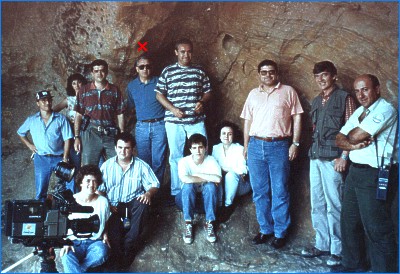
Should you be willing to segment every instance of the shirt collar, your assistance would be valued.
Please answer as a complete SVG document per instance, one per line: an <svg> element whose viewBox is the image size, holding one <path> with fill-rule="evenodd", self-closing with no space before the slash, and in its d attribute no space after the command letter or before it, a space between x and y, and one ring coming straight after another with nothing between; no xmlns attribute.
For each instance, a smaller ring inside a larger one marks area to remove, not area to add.
<svg viewBox="0 0 400 274"><path fill-rule="evenodd" d="M363 109L367 111L367 113L369 113L375 109L376 109L382 99L380 96L373 104L366 109L365 108Z"/></svg>
<svg viewBox="0 0 400 274"><path fill-rule="evenodd" d="M52 115L50 116L50 120L54 118L52 117L56 118L54 117L59 117L60 115L60 113L53 111L52 110ZM41 118L40 111L36 113L35 116Z"/></svg>
<svg viewBox="0 0 400 274"><path fill-rule="evenodd" d="M320 96L326 100L335 92L336 89L337 91L338 87L336 84L333 86L333 88L329 94L328 95L324 95L324 93L325 92L321 91Z"/></svg>
<svg viewBox="0 0 400 274"><path fill-rule="evenodd" d="M95 85L94 80L92 83L91 81L90 87L91 91L93 89L98 90L96 86ZM103 90L110 90L109 83L110 82L106 81L106 84Z"/></svg>
<svg viewBox="0 0 400 274"><path fill-rule="evenodd" d="M156 83L156 77L153 76L146 84L140 80L140 78L138 75L137 79L139 83L139 84L144 85L153 84L151 83Z"/></svg>
<svg viewBox="0 0 400 274"><path fill-rule="evenodd" d="M132 167L135 161L135 156L132 156L131 163L130 161L129 168ZM119 165L117 159L118 161L118 156L116 156L118 155L114 156L114 162L118 165Z"/></svg>
<svg viewBox="0 0 400 274"><path fill-rule="evenodd" d="M281 85L281 83L279 82L272 88L270 88L266 90L264 89L264 85L260 84L259 87L260 92L265 92L269 93L275 90L275 89L279 89Z"/></svg>

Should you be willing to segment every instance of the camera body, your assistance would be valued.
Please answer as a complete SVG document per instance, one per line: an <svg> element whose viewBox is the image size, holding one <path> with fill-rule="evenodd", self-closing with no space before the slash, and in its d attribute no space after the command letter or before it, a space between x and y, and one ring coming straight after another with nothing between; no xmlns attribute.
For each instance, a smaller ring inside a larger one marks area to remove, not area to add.
<svg viewBox="0 0 400 274"><path fill-rule="evenodd" d="M65 186L60 186L58 190L53 195L53 200L47 200L44 202L36 200L14 200L5 202L6 210L6 221L5 234L11 238L13 243L22 243L26 246L37 246L50 245L54 247L61 247L67 244L71 245L73 242L63 239L70 235L68 231L70 228L76 237L90 237L91 233L97 233L100 225L99 215L93 215L88 218L78 219L68 219L69 214L77 212L82 213L93 213L93 207L80 205L74 200L71 190L65 190Z"/></svg>

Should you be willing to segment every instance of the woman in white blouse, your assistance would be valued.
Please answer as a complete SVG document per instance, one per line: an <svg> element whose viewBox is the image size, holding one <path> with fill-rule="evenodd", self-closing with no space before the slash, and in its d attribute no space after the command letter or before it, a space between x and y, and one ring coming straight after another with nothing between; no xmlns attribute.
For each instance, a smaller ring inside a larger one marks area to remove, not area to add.
<svg viewBox="0 0 400 274"><path fill-rule="evenodd" d="M220 124L220 137L221 143L213 146L212 155L217 161L221 167L223 172L225 200L224 202L225 210L229 212L228 214L232 213L232 204L235 197L247 194L252 190L247 176L248 172L246 161L243 155L243 146L238 143L233 143L235 136L237 136L238 130L236 125L225 121Z"/></svg>

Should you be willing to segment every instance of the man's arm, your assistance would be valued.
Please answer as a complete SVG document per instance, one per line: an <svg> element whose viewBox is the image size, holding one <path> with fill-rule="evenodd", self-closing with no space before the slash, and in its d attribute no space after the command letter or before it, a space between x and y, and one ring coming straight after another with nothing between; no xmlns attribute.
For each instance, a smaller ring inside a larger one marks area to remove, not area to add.
<svg viewBox="0 0 400 274"><path fill-rule="evenodd" d="M195 113L199 114L203 112L204 112L204 106L209 100L210 102L211 97L211 93L209 92L207 93L205 93L201 99L196 103L195 110L194 108Z"/></svg>
<svg viewBox="0 0 400 274"><path fill-rule="evenodd" d="M82 116L80 113L76 112L75 116L74 127L74 136L80 136L80 130L82 122ZM81 141L79 137L76 137L74 141L74 147L75 151L80 152L81 150Z"/></svg>
<svg viewBox="0 0 400 274"><path fill-rule="evenodd" d="M201 173L197 173L192 175L198 177L208 182L220 183L222 178L221 176L214 174Z"/></svg>
<svg viewBox="0 0 400 274"><path fill-rule="evenodd" d="M293 120L293 142L295 142L299 143L300 139L301 129L301 114L296 114L292 116ZM289 159L290 161L294 160L297 156L298 154L299 148L293 144L292 144L289 149Z"/></svg>
<svg viewBox="0 0 400 274"><path fill-rule="evenodd" d="M124 119L124 115L123 113L118 115L117 114L118 126L121 132L124 132L124 127L125 123Z"/></svg>
<svg viewBox="0 0 400 274"><path fill-rule="evenodd" d="M52 108L54 112L59 112L64 109L68 107L67 98L64 98L63 100Z"/></svg>
<svg viewBox="0 0 400 274"><path fill-rule="evenodd" d="M68 162L70 149L71 143L71 139L68 139L64 141L64 149L63 158L63 162Z"/></svg>
<svg viewBox="0 0 400 274"><path fill-rule="evenodd" d="M244 144L243 155L245 159L247 159L247 155L249 140L250 138L249 133L252 122L253 121L245 119L244 122L244 128L243 132L244 140Z"/></svg>
<svg viewBox="0 0 400 274"><path fill-rule="evenodd" d="M28 148L29 149L34 153L37 153L37 149L34 144L32 144L26 136L22 136L18 135L20 139Z"/></svg>
<svg viewBox="0 0 400 274"><path fill-rule="evenodd" d="M364 134L360 134L359 130L363 131L362 129L358 128L353 128L355 129L351 130L347 136L341 133L339 133L336 137L336 145L343 150L350 151L364 148L370 144L372 140L370 135L364 131ZM365 136L365 132L369 137L365 138L360 138L361 136ZM349 136L352 135L352 137Z"/></svg>
<svg viewBox="0 0 400 274"><path fill-rule="evenodd" d="M216 183L220 183L221 179L221 177L217 175L212 174L198 173L197 174L191 175L183 175L181 179L183 183L192 183L194 184L199 183L212 182Z"/></svg>
<svg viewBox="0 0 400 274"><path fill-rule="evenodd" d="M176 117L181 118L185 117L186 115L183 111L178 108L177 108L162 94L158 92L156 92L156 99L160 102L162 106L172 112Z"/></svg>
<svg viewBox="0 0 400 274"><path fill-rule="evenodd" d="M334 159L334 170L338 172L343 172L347 169L348 163L348 159L349 151L345 150L343 150L341 156L341 157ZM344 123L346 123L349 119L356 109L356 105L355 101L353 97L349 95L346 99L345 104L345 108Z"/></svg>
<svg viewBox="0 0 400 274"><path fill-rule="evenodd" d="M147 192L141 195L136 199L141 203L151 205L151 200L158 191L158 188L156 187L151 187Z"/></svg>

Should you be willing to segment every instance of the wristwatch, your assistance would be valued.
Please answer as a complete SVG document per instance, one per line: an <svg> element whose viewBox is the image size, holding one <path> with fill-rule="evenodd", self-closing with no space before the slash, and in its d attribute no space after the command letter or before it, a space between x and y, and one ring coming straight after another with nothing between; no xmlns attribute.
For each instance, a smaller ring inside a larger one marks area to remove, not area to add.
<svg viewBox="0 0 400 274"><path fill-rule="evenodd" d="M349 156L345 154L341 154L341 158L345 160L348 160Z"/></svg>
<svg viewBox="0 0 400 274"><path fill-rule="evenodd" d="M81 137L79 135L75 135L74 138L75 141L77 139Z"/></svg>
<svg viewBox="0 0 400 274"><path fill-rule="evenodd" d="M297 147L301 146L300 145L300 143L298 142L294 142L294 141L291 143Z"/></svg>

